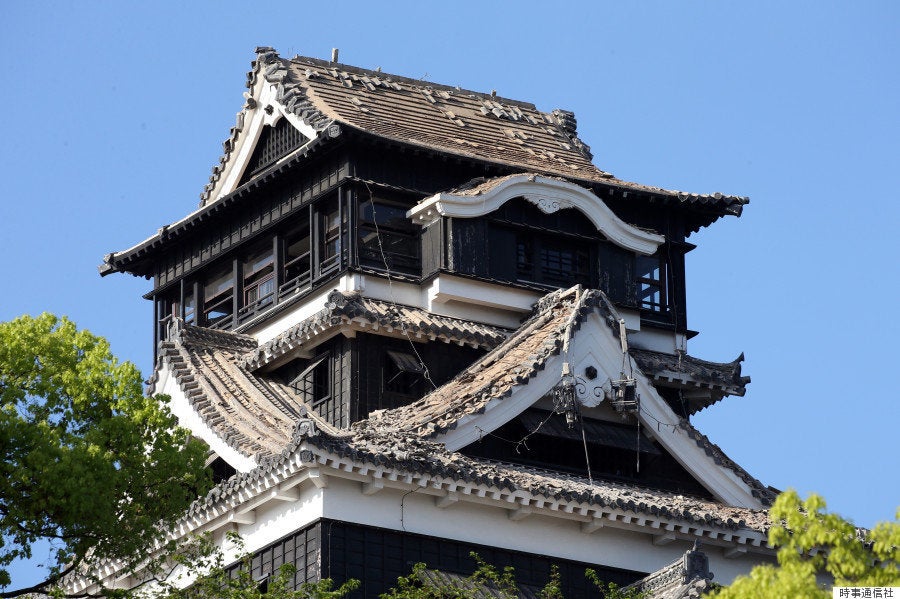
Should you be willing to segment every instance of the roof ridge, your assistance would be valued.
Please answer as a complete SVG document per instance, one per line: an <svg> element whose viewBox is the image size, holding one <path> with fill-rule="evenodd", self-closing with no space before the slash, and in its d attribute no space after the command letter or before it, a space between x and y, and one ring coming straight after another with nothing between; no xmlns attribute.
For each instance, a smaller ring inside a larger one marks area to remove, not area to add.
<svg viewBox="0 0 900 599"><path fill-rule="evenodd" d="M258 343L254 337L227 330L209 328L187 323L181 317L173 317L169 331L170 338L181 342L190 344L225 348L243 352L257 347Z"/></svg>
<svg viewBox="0 0 900 599"><path fill-rule="evenodd" d="M493 348L506 338L508 329L449 316L434 314L422 308L364 296L358 291L344 292L332 289L322 308L263 344L247 352L241 359L240 364L249 370L256 370L286 354L299 343L303 343L329 328L348 324L357 319L364 319L370 324L377 324L379 328L394 328L403 327L407 333L425 333L444 340L461 341L487 349ZM429 321L405 322L408 318L421 312Z"/></svg>
<svg viewBox="0 0 900 599"><path fill-rule="evenodd" d="M483 407L489 401L506 397L514 387L525 384L539 371L550 356L559 354L564 348L564 336L577 332L585 316L595 309L607 310L610 305L600 290L584 290L579 284L571 288L554 290L537 301L529 319L487 354L472 364L446 383L413 403L393 409L374 412L366 419L352 424L354 430L362 430L371 426L377 429L415 431L425 437L432 437L456 426L458 419ZM549 325L558 317L557 310L569 311L564 320L553 325L553 330L528 351L534 352L526 356L515 356L519 366L506 370L492 378L482 377L482 371L490 368L514 349L519 349L525 340L535 340L534 332ZM455 413L447 422L435 424L437 419ZM449 393L453 396L449 401L440 401L441 397ZM497 378L505 378L501 385ZM456 389L463 386L471 388Z"/></svg>
<svg viewBox="0 0 900 599"><path fill-rule="evenodd" d="M543 114L551 114L539 110L533 103L497 95L493 92L481 92L456 86L418 79L406 76L343 63L336 63L323 59L312 57L296 55L290 58L279 57L277 51L272 50L280 60L293 63L310 64L325 69L343 70L349 72L361 73L367 76L380 78L403 83L423 89L436 89L454 92L487 99L537 111Z"/></svg>

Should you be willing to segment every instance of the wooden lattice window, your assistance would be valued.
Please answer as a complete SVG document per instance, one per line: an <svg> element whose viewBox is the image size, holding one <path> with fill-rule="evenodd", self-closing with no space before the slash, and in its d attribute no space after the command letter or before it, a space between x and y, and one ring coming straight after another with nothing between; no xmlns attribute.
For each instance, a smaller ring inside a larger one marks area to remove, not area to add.
<svg viewBox="0 0 900 599"><path fill-rule="evenodd" d="M636 263L636 282L638 290L638 297L642 309L658 312L664 312L668 310L666 268L663 260L655 256L637 256Z"/></svg>
<svg viewBox="0 0 900 599"><path fill-rule="evenodd" d="M362 265L383 269L387 269L416 274L420 268L420 245L418 236L419 230L406 216L407 208L402 206L375 200L362 203L359 207L359 258Z"/></svg>
<svg viewBox="0 0 900 599"><path fill-rule="evenodd" d="M229 326L233 310L234 277L231 265L228 265L210 276L204 286L204 303L203 314L205 322L208 326Z"/></svg>
<svg viewBox="0 0 900 599"><path fill-rule="evenodd" d="M273 126L265 126L262 132L246 169L242 182L248 180L289 153L303 145L308 140L303 134L288 122L287 118L282 118Z"/></svg>
<svg viewBox="0 0 900 599"><path fill-rule="evenodd" d="M274 256L271 248L267 248L246 259L242 264L244 299L244 306L250 311L254 311L260 307L273 303L275 290L274 267Z"/></svg>
<svg viewBox="0 0 900 599"><path fill-rule="evenodd" d="M517 235L516 255L517 259L516 270L517 279L524 282L533 282L555 286L568 287L578 282L589 287L591 278L590 259L590 249L588 244L570 239L557 238L551 235L543 235L523 232Z"/></svg>
<svg viewBox="0 0 900 599"><path fill-rule="evenodd" d="M311 282L311 239L308 215L298 227L285 235L283 247L283 273L282 278L283 282L279 291L282 297L308 288Z"/></svg>
<svg viewBox="0 0 900 599"><path fill-rule="evenodd" d="M344 233L346 229L347 216L345 211L341 209L337 201L329 201L318 206L316 211L318 216L318 267L317 276L325 276L337 271L341 266L344 253Z"/></svg>

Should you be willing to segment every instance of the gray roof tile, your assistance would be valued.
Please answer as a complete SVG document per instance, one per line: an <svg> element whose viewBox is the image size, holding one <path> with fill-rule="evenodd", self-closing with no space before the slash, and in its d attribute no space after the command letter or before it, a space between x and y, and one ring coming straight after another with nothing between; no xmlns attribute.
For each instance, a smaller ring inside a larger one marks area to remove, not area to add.
<svg viewBox="0 0 900 599"><path fill-rule="evenodd" d="M700 597L712 588L713 573L709 571L709 559L695 544L694 548L688 551L680 558L625 588L625 590L634 590L639 592L648 599L692 599Z"/></svg>
<svg viewBox="0 0 900 599"><path fill-rule="evenodd" d="M593 165L590 147L577 136L577 123L574 113L558 109L548 113L541 112L532 104L463 89L306 57L282 58L272 48L257 48L257 56L247 77L247 85L251 89L260 75L278 86L278 100L290 111L316 130L323 131L338 123L385 139L535 172L560 175L570 179L606 183L615 187L676 197L680 201L738 216L748 198L721 194L693 194L619 180ZM224 145L225 151L201 196L201 206L205 205L242 132L243 124L241 118ZM251 97L244 109L255 107Z"/></svg>
<svg viewBox="0 0 900 599"><path fill-rule="evenodd" d="M238 359L255 341L251 338L231 333L183 325L178 320L170 330L170 338L160 344L158 359L160 369L167 362L179 386L201 419L226 443L246 456L270 455L281 451L289 439L296 420L306 416L306 409L289 388L277 382L254 376L238 363Z"/></svg>
<svg viewBox="0 0 900 599"><path fill-rule="evenodd" d="M280 357L293 348L316 335L336 327L352 323L359 326L401 331L413 338L437 339L447 342L456 342L486 349L493 348L504 340L509 333L508 329L435 314L419 308L364 297L357 293L345 293L333 290L328 296L326 305L323 309L242 357L241 365L253 371Z"/></svg>
<svg viewBox="0 0 900 599"><path fill-rule="evenodd" d="M689 398L689 413L693 414L711 405L727 395L743 396L746 391L746 386L751 381L750 376L741 376L741 365L744 359L743 353L731 363L719 363L698 359L680 351L670 354L643 349L631 348L630 353L643 373L649 376L654 383L660 386L690 389L702 388L711 391L705 398Z"/></svg>

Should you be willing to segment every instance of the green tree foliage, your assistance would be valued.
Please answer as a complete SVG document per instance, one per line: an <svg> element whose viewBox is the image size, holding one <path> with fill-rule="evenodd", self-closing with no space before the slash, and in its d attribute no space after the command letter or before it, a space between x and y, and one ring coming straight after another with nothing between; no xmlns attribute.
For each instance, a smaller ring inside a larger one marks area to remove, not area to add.
<svg viewBox="0 0 900 599"><path fill-rule="evenodd" d="M398 578L397 585L388 592L381 595L381 599L468 599L485 596L485 590L490 588L491 596L503 599L517 599L520 595L514 568L507 566L502 571L484 561L474 552L469 555L475 560L477 566L474 572L468 577L451 580L429 575L427 566L423 563L415 564L410 575ZM641 599L643 595L634 590L623 590L613 583L605 584L593 570L589 569L584 574L598 589L598 596L607 599ZM558 566L552 565L548 583L536 594L541 599L564 599Z"/></svg>
<svg viewBox="0 0 900 599"><path fill-rule="evenodd" d="M872 531L861 531L840 516L825 511L826 503L821 497L814 494L802 501L795 491L789 490L779 496L770 511L770 518L774 524L769 530L769 543L777 549L778 567L769 565L755 566L748 576L739 577L728 587L721 588L714 596L720 599L740 599L760 597L802 597L827 599L831 597L830 585L826 587L817 583L817 575L833 578L835 586L900 586L900 509L896 521L880 523Z"/></svg>
<svg viewBox="0 0 900 599"><path fill-rule="evenodd" d="M72 571L90 572L89 566L112 558L136 563L161 535L160 523L174 520L209 484L203 465L206 447L177 426L165 404L167 397L144 397L140 374L132 363L118 363L105 340L79 329L68 319L45 314L35 318L25 316L0 325L0 450L4 456L0 476L0 589L11 586L8 565L18 558L32 558L31 545L42 540L50 541L53 553L47 567L47 580L33 587L2 592L0 598L50 590L66 574Z"/></svg>

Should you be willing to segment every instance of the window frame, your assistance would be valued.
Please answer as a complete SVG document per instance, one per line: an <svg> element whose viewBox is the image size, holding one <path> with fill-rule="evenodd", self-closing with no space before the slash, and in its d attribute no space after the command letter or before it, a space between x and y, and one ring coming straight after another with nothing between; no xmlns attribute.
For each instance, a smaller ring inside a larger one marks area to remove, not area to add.
<svg viewBox="0 0 900 599"><path fill-rule="evenodd" d="M666 262L660 255L647 256L638 254L635 258L635 291L637 303L641 310L648 313L664 315L671 312L668 269ZM658 295L658 301L649 301L644 298L651 296L655 291ZM659 276L653 277L654 271Z"/></svg>
<svg viewBox="0 0 900 599"><path fill-rule="evenodd" d="M202 311L203 323L212 328L216 328L234 317L234 298L236 282L233 262L228 264L226 268L211 271L216 274L204 280L202 285L203 295L203 307ZM218 310L222 313L218 316L210 318L210 313ZM218 282L212 295L209 294L210 287Z"/></svg>
<svg viewBox="0 0 900 599"><path fill-rule="evenodd" d="M515 270L516 282L558 288L565 288L578 283L586 287L592 287L597 274L592 269L594 251L589 241L562 236L547 232L538 233L524 229L515 230L516 247L516 266ZM561 259L563 254L570 252L571 271L566 272L562 269L551 266L548 259L551 251L558 253ZM523 268L524 263L528 268Z"/></svg>
<svg viewBox="0 0 900 599"><path fill-rule="evenodd" d="M405 204L380 197L372 197L359 202L357 206L357 261L360 266L382 270L386 269L409 274L418 274L421 270L421 228L411 221L405 214L409 207ZM401 210L402 217L384 218L384 211L389 211L391 215ZM371 235L375 235L375 247L370 244ZM408 251L397 251L393 246L398 246Z"/></svg>

